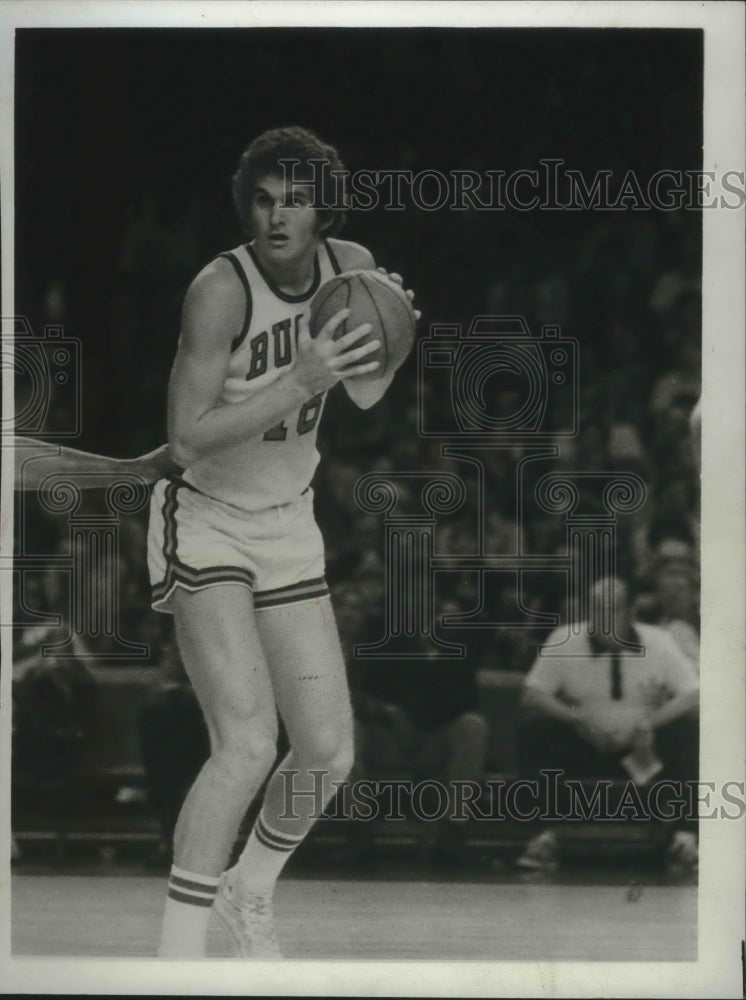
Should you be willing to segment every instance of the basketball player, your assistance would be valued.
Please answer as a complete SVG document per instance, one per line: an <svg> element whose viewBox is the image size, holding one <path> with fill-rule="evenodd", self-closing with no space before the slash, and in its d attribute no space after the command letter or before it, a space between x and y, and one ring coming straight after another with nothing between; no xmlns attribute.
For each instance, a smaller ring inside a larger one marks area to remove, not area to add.
<svg viewBox="0 0 746 1000"><path fill-rule="evenodd" d="M337 152L308 131L295 127L264 132L244 152L233 182L234 203L251 242L219 256L196 276L185 297L181 333L169 387L169 437L174 457L186 471L157 482L153 493L148 547L154 609L173 613L180 652L210 730L211 755L186 798L177 823L159 956L191 958L203 956L211 905L242 957L279 957L272 917L272 893L281 869L309 831L320 805L310 793L320 782L325 804L353 764L353 725L344 664L324 572L323 542L314 519L311 480L317 463L316 434L327 391L341 381L354 403L366 409L381 398L394 376L391 370L375 381L353 381L379 367L369 356L380 343L358 344L371 328L366 323L334 341L334 332L350 311L340 310L312 340L308 326L310 303L320 284L343 270L375 268L371 253L359 245L332 238L343 222L343 211L329 208L322 189L285 182L280 160L295 160L294 179L310 177L310 161L326 161L334 171L344 170ZM270 777L258 819L236 865L224 873L241 822L250 803L276 760L277 710L283 718L292 748Z"/></svg>
<svg viewBox="0 0 746 1000"><path fill-rule="evenodd" d="M44 481L53 475L61 475L83 488L101 487L105 480L114 481L121 475L137 476L147 483L152 483L178 467L170 457L168 445L164 445L151 452L133 459L119 459L94 454L28 437L14 436L14 489L19 490L37 490L43 487Z"/></svg>

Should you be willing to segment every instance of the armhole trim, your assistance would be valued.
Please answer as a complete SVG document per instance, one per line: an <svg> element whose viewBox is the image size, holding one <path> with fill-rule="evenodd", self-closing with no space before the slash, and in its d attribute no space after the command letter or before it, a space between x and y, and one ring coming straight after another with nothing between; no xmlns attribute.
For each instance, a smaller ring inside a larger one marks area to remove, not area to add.
<svg viewBox="0 0 746 1000"><path fill-rule="evenodd" d="M253 303L250 285L246 273L234 253L230 252L218 254L218 258L222 258L228 260L232 265L244 289L246 298L245 312L243 324L240 333L231 341L231 353L234 353L241 345L247 336L252 316L252 309Z"/></svg>
<svg viewBox="0 0 746 1000"><path fill-rule="evenodd" d="M330 244L328 238L323 241L333 270L336 275L342 273L342 269L340 265L337 257Z"/></svg>

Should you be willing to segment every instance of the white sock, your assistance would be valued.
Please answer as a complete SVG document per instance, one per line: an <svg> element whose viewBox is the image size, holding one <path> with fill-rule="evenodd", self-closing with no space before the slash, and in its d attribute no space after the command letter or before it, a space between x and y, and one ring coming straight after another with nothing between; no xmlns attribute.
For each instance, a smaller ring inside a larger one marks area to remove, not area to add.
<svg viewBox="0 0 746 1000"><path fill-rule="evenodd" d="M219 878L191 873L172 865L168 887L158 956L166 958L199 958L205 956L207 928Z"/></svg>
<svg viewBox="0 0 746 1000"><path fill-rule="evenodd" d="M290 856L304 838L305 834L295 835L281 833L269 826L262 813L260 813L237 863L236 872L240 888L248 892L266 895L271 893L279 875Z"/></svg>

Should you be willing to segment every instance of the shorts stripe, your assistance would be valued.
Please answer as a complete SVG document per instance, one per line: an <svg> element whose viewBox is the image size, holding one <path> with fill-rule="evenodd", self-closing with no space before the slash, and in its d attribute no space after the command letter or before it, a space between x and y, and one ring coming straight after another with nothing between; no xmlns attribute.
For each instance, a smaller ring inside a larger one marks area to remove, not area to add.
<svg viewBox="0 0 746 1000"><path fill-rule="evenodd" d="M189 589L198 589L216 584L229 583L238 583L253 588L254 581L253 576L250 572L239 567L218 567L202 570L191 570L180 565L177 567L169 563L166 577L163 582L152 587L152 595L154 600L162 600L174 587L178 583Z"/></svg>
<svg viewBox="0 0 746 1000"><path fill-rule="evenodd" d="M177 554L177 531L176 512L178 508L178 491L181 486L188 486L181 479L170 479L165 489L162 513L164 528L163 553L166 564L166 573L162 582L151 586L153 603L163 602L178 584L190 590L196 590L217 584L238 583L253 589L254 577L250 571L241 567L229 566L217 566L198 570L190 567L180 561Z"/></svg>
<svg viewBox="0 0 746 1000"><path fill-rule="evenodd" d="M177 513L179 506L179 488L186 488L201 493L179 477L169 476L165 488L161 505L162 539L161 545L165 569L163 578L151 586L152 603L156 610L170 610L168 602L174 590L181 587L193 593L210 587L227 584L238 584L248 587L253 594L254 610L263 610L316 600L329 596L329 588L323 575L304 580L294 584L260 591L256 590L256 573L251 569L243 566L226 564L210 566L198 569L186 564L179 558ZM321 567L316 560L313 569L323 569L323 559Z"/></svg>
<svg viewBox="0 0 746 1000"><path fill-rule="evenodd" d="M325 596L329 595L329 589L324 576L300 582L290 586L257 592L254 595L254 606L256 610L275 607Z"/></svg>

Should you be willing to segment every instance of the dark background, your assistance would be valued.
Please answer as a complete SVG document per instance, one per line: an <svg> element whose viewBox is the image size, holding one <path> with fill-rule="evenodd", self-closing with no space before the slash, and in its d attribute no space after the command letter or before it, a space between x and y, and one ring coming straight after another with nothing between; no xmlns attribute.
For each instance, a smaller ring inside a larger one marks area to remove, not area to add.
<svg viewBox="0 0 746 1000"><path fill-rule="evenodd" d="M678 30L479 29L23 30L16 33L16 307L40 334L45 323L59 323L82 342L82 433L69 444L111 455L132 457L164 442L167 379L179 331L180 304L191 279L215 254L239 244L242 236L230 202L230 180L242 150L263 129L285 124L306 125L338 147L349 169L535 170L541 157L556 157L587 176L610 169L617 184L631 168L643 184L657 170L698 170L702 154L702 32ZM421 337L432 322L467 323L476 313L522 313L533 327L555 322L579 344L580 433L564 444L559 458L534 470L635 471L645 480L648 498L638 513L618 517L617 565L633 586L637 613L651 621L683 623L691 636L698 628L698 478L687 423L700 383L701 217L696 210L425 212L413 207L403 212L354 212L343 235L369 246L379 263L404 274L422 310ZM326 537L328 576L355 692L375 689L351 654L355 642L380 639L384 573L382 518L360 513L351 494L358 476L371 470L444 470L461 475L469 495L461 511L438 520L437 552L474 552L477 509L473 468L443 459L439 446L418 437L415 351L383 401L363 414L338 390L331 392L318 437L323 458L315 483L317 516ZM68 757L53 747L33 688L24 745L36 748L29 761L15 750L15 773L30 769L31 802L38 803L37 764L61 761L68 774L82 745L97 774L109 768L110 791L142 774L135 734L143 695L159 678L183 681L168 617L150 612L145 552L146 512L119 519L120 634L152 648L146 679L125 679L107 657L107 635L87 640L99 674L117 675L97 742L64 699L57 708ZM516 512L514 462L519 450L486 452L487 552L514 552L519 532L528 554L562 553L565 523L537 509L528 482L525 508ZM468 645L461 691L447 697L451 707L472 694L477 669L525 673L547 631L528 615L522 627L441 632ZM39 661L41 643L58 640L60 629L28 622L28 610L61 613L63 629L70 624L67 578L52 568L18 575L14 674ZM16 510L28 551L67 554L69 516L49 514L30 493ZM529 610L571 616L557 573L524 574L522 600ZM510 771L508 744L518 702L500 690L487 717L493 742L488 765ZM471 610L478 599L475 573L438 574L435 613ZM486 613L516 620L516 582L507 576L493 579ZM66 429L71 416L60 393L39 436ZM53 775L62 811L71 809L71 786ZM91 490L83 508L104 513L104 496ZM46 829L51 798L38 822ZM598 513L598 498L583 498Z"/></svg>
<svg viewBox="0 0 746 1000"><path fill-rule="evenodd" d="M16 37L16 307L39 331L55 321L82 341L83 425L77 446L117 456L133 456L165 441L166 387L178 335L181 302L190 280L215 254L242 241L230 198L230 180L242 150L263 129L289 123L309 127L338 147L349 169L534 170L542 157L558 157L587 176L610 169L617 183L632 168L643 183L657 170L700 170L702 150L702 32L684 30L448 29L18 30ZM641 511L618 520L618 566L644 597L651 620L663 613L659 569L669 569L669 612L698 628L698 472L693 461L687 419L700 387L701 216L698 211L394 211L352 212L343 235L369 246L378 262L405 275L423 312L421 337L432 322L465 323L476 313L521 313L533 327L555 322L579 342L580 434L564 447L557 467L594 471L614 468L635 471L644 478L649 495ZM338 390L330 395L319 437L323 458L316 481L317 515L326 535L329 575L344 645L379 636L383 578L381 518L360 514L351 496L356 478L369 470L455 470L471 486L468 466L453 467L418 436L416 366L413 353L382 403L363 414ZM510 551L520 527L527 553L560 552L565 525L529 506L517 516L511 460L497 451L487 457L488 552ZM120 589L124 636L153 645L155 664L171 643L168 618L149 611L143 515L121 518ZM472 666L526 671L545 629L483 630L469 645ZM29 496L21 518L36 552L66 551L68 517L42 512ZM472 489L462 511L438 524L438 550L453 553L474 551L476 500ZM50 572L23 576L27 607L59 612L66 599L62 582ZM527 574L522 599L532 610L569 614L552 574ZM436 609L469 610L476 599L474 573L441 574ZM491 592L495 614L515 612L515 586L508 578ZM70 416L56 399L40 436L63 427ZM19 629L16 644L25 655L38 649L39 631ZM672 540L679 555L671 564L662 554ZM103 510L103 498L91 492L85 504Z"/></svg>
<svg viewBox="0 0 746 1000"><path fill-rule="evenodd" d="M304 124L338 146L349 169L502 169L535 168L542 156L563 157L567 166L590 172L610 168L618 179L631 167L644 179L657 169L698 169L701 155L701 33L694 31L606 30L305 29L301 30L72 30L18 31L16 62L16 258L18 310L38 320L51 284L62 283L65 320L84 345L84 446L124 455L163 441L165 385L177 337L180 302L190 278L213 254L236 244L241 235L230 205L229 182L241 151L260 130L284 123ZM701 267L698 213L499 212L457 213L445 211L357 212L344 235L370 246L379 261L403 273L417 292L426 322L458 320L485 309L490 292L508 310L535 316L542 282L576 286L545 291L569 334L582 337L587 358L621 347L610 343L608 312L620 305L645 349L645 374L669 363L671 346L644 314L651 283L664 271L676 270L696 281Z"/></svg>
<svg viewBox="0 0 746 1000"><path fill-rule="evenodd" d="M17 31L16 72L16 304L37 329L53 319L83 343L81 447L127 457L164 442L166 386L177 340L181 302L190 280L212 256L242 240L230 199L230 180L241 152L258 131L281 124L302 123L338 146L349 169L532 169L542 157L558 157L590 179L597 170L614 171L614 187L631 168L643 184L656 169L695 170L702 166L702 32L689 30L451 29L69 30ZM379 262L405 275L423 311L421 336L431 322L467 322L476 313L521 313L533 324L556 323L579 341L580 433L565 462L596 471L621 462L644 475L650 491L644 512L619 527L647 539L620 547L621 570L643 581L660 537L673 534L692 544L697 485L684 422L699 390L701 223L698 211L389 211L353 212L343 235L369 245ZM412 355L383 403L363 415L339 391L331 394L319 439L327 457L317 477L318 514L327 536L331 576L349 576L367 530L372 548L380 547L378 528L351 506L351 487L358 475L375 467L414 469L441 462L437 445L426 449L416 427L416 364ZM516 522L510 467L495 453L488 474L489 502L509 534ZM563 538L561 526L522 511L533 552L554 551ZM475 534L468 508L443 544L455 552ZM620 452L612 440L617 426L632 428L633 444ZM50 429L69 420L61 400L50 412ZM536 607L550 600L537 581ZM506 545L495 528L495 551Z"/></svg>

